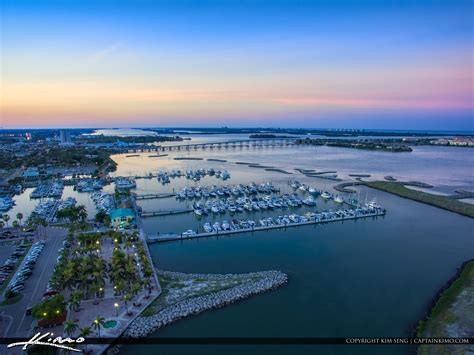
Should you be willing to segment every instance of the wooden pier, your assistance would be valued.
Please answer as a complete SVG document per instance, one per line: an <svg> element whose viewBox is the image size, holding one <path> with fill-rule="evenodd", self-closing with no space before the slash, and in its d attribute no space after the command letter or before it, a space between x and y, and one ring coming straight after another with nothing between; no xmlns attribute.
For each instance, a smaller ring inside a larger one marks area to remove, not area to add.
<svg viewBox="0 0 474 355"><path fill-rule="evenodd" d="M263 231L275 229L283 229L302 226L315 225L348 220L355 220L365 218L384 216L386 212L385 210L381 210L372 213L360 215L340 217L334 217L327 219L317 219L312 221L283 224L268 226L254 226L253 228L237 229L224 231L205 233L199 233L192 235L165 234L163 235L147 235L147 243L156 243L181 240L195 239L209 237L230 235L243 233Z"/></svg>

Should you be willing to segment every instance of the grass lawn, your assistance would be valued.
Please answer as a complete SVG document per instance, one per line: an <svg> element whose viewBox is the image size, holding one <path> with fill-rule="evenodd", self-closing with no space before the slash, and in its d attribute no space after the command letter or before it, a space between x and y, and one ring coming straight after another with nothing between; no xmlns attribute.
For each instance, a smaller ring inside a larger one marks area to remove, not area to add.
<svg viewBox="0 0 474 355"><path fill-rule="evenodd" d="M473 218L474 218L474 205L463 202L446 196L436 195L420 191L418 191L405 187L402 182L375 181L373 182L366 182L367 186L397 195L406 198L430 205Z"/></svg>

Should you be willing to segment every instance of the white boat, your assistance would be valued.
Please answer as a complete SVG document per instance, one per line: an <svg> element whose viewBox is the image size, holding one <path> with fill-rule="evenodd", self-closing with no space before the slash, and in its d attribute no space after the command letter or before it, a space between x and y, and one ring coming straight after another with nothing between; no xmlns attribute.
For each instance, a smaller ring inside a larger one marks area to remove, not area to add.
<svg viewBox="0 0 474 355"><path fill-rule="evenodd" d="M312 197L308 197L302 201L302 203L309 206L313 206L317 204L316 203L315 201Z"/></svg>
<svg viewBox="0 0 474 355"><path fill-rule="evenodd" d="M375 199L371 201L368 205L368 207L374 209L378 209L382 208L381 206L377 204Z"/></svg>
<svg viewBox="0 0 474 355"><path fill-rule="evenodd" d="M206 222L203 227L206 233L211 233L213 230L213 228L209 222Z"/></svg>
<svg viewBox="0 0 474 355"><path fill-rule="evenodd" d="M344 201L342 197L343 196L338 195L334 198L334 202L339 203L343 203Z"/></svg>
<svg viewBox="0 0 474 355"><path fill-rule="evenodd" d="M230 225L227 221L223 221L222 224L222 229L225 231L230 230Z"/></svg>
<svg viewBox="0 0 474 355"><path fill-rule="evenodd" d="M321 195L322 198L327 199L331 199L332 197L331 193L330 193L326 191L324 191Z"/></svg>
<svg viewBox="0 0 474 355"><path fill-rule="evenodd" d="M183 231L182 236L193 236L197 234L192 230L188 230L184 232Z"/></svg>
<svg viewBox="0 0 474 355"><path fill-rule="evenodd" d="M221 228L219 222L215 222L213 225L213 230L216 232L221 231Z"/></svg>

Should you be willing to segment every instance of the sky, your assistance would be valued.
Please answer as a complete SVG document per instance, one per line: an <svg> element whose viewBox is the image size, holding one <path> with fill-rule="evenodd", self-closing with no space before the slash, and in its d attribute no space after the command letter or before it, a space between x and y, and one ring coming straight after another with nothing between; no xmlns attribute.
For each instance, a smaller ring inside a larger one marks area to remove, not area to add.
<svg viewBox="0 0 474 355"><path fill-rule="evenodd" d="M0 127L200 127L270 127L474 130L474 1L368 1L229 0L109 1L47 1L1 0L0 5Z"/></svg>

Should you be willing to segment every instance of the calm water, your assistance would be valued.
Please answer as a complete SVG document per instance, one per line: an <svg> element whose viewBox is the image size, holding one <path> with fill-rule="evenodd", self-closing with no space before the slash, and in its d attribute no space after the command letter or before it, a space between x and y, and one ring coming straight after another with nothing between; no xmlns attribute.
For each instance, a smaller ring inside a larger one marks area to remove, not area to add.
<svg viewBox="0 0 474 355"><path fill-rule="evenodd" d="M153 336L169 337L272 336L313 336L317 337L374 336L410 336L413 325L423 316L432 297L453 274L461 263L474 255L474 223L472 219L378 191L362 188L359 193L360 198L374 198L389 211L384 218L371 219L256 233L153 245L151 249L155 263L160 268L186 272L223 273L279 269L289 274L290 282L286 287L219 310L205 313L176 323L157 332ZM257 162L291 170L296 167L338 171L338 176L345 177L351 173L368 173L375 177L390 175L406 180L417 180L434 184L436 191L453 191L460 188L473 189L473 157L470 150L435 147L416 147L412 154L399 154L369 152L325 147L276 149L266 148L190 153L194 156L221 158L231 161ZM170 158L126 157L117 157L120 175L128 171L147 172L159 168L192 168L206 166L230 170L232 177L228 183L270 180L284 188L288 179L296 177L272 173L235 164L200 161L175 161ZM191 351L201 354L242 353L314 353L317 347L181 346L148 346L123 347L124 354L135 352L150 354L160 351L167 354L182 354ZM213 218L196 219L192 214L144 219L147 232L185 231ZM406 347L319 347L323 353L396 354L406 353ZM172 185L163 187L153 180L139 180L138 192L167 191L192 183L184 179L172 180ZM187 204L169 200L140 201L145 210L183 207ZM299 174L296 179L330 191L332 182L319 179L303 178ZM334 208L331 204L317 199L319 210ZM223 182L207 177L201 184L218 184Z"/></svg>
<svg viewBox="0 0 474 355"><path fill-rule="evenodd" d="M233 236L160 244L151 246L153 258L158 268L187 272L217 273L242 272L276 269L289 273L290 281L286 287L216 311L208 312L176 323L157 332L154 336L172 337L203 336L408 336L412 327L423 314L436 291L453 275L460 264L474 255L474 223L472 219L378 191L362 188L358 194L362 200L376 198L388 211L384 218L371 219L245 234ZM229 170L232 176L228 184L271 181L286 191L289 178L330 191L334 182L315 178L306 178L299 174L285 175L234 164L235 160L274 166L293 172L295 168L337 171L339 177L346 179L349 174L366 173L377 179L389 175L404 180L418 180L434 185L433 191L450 194L457 189L474 190L474 156L468 148L414 147L414 152L397 154L326 147L286 148L243 148L171 153L168 157L154 158L145 153L137 157L115 156L118 166L116 175L142 175L162 169L185 169L205 167ZM168 354L196 353L200 354L243 353L314 353L316 347L299 347L151 346L123 347L124 354L137 353L151 354L159 351ZM212 217L197 219L193 214L143 219L147 233L181 232L190 228L194 229ZM407 349L397 346L380 348L374 347L324 347L317 349L325 353L394 354L405 353ZM138 179L136 193L169 192L194 183L183 178L172 180L170 185L163 186L154 179ZM139 201L144 210L183 208L190 204L172 199ZM17 205L9 214L14 215L20 210L26 217L35 205L28 198L31 189L16 197ZM88 193L80 194L66 186L63 197L73 196L86 205L91 215L96 212ZM226 159L226 163L202 161L175 161L174 156L187 156ZM207 177L198 184L207 185L225 183L213 177ZM331 202L325 203L319 197L317 210L336 208ZM201 136L203 142L223 138ZM255 220L263 214L251 214ZM278 211L270 214L289 214ZM236 219L246 216L237 214ZM229 217L220 216L220 221Z"/></svg>

